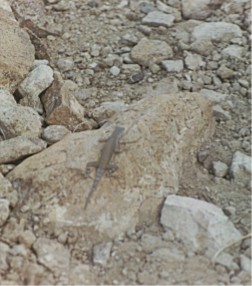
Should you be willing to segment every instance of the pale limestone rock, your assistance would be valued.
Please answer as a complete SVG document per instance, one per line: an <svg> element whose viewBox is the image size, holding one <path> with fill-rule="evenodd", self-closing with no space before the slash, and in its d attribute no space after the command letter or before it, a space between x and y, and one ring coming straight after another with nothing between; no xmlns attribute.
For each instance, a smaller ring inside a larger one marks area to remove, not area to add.
<svg viewBox="0 0 252 286"><path fill-rule="evenodd" d="M201 95L207 99L214 103L220 103L226 100L227 100L228 94L225 94L211 90L207 89L202 89L200 92Z"/></svg>
<svg viewBox="0 0 252 286"><path fill-rule="evenodd" d="M213 172L216 177L220 177L221 178L225 176L227 174L228 170L228 166L224 163L220 161L214 161L213 164Z"/></svg>
<svg viewBox="0 0 252 286"><path fill-rule="evenodd" d="M7 179L0 173L0 198L7 199L9 202L11 207L14 208L16 205L18 201L18 195L17 191L13 189L11 184L9 180Z"/></svg>
<svg viewBox="0 0 252 286"><path fill-rule="evenodd" d="M157 0L156 5L157 5L157 9L163 12L168 14L172 14L175 18L175 21L181 21L182 17L181 16L181 12L177 9L170 6L164 4L162 1L158 0Z"/></svg>
<svg viewBox="0 0 252 286"><path fill-rule="evenodd" d="M147 25L156 27L159 26L170 27L173 25L175 17L173 15L164 13L157 11L153 11L149 13L148 14L148 15L142 19L142 23Z"/></svg>
<svg viewBox="0 0 252 286"><path fill-rule="evenodd" d="M244 47L243 47L236 45L229 45L229 46L223 49L221 53L223 56L227 56L234 57L240 59L241 59L244 53Z"/></svg>
<svg viewBox="0 0 252 286"><path fill-rule="evenodd" d="M236 182L241 183L245 185L248 184L249 181L251 177L251 157L239 151L236 151L233 156L232 161L230 168L230 173L232 177Z"/></svg>
<svg viewBox="0 0 252 286"><path fill-rule="evenodd" d="M185 65L186 65L188 69L193 70L198 70L203 67L205 66L205 62L203 61L201 56L197 54L193 54L188 52L185 52Z"/></svg>
<svg viewBox="0 0 252 286"><path fill-rule="evenodd" d="M71 132L64 126L62 125L50 125L43 130L42 137L45 140L49 143L55 143L59 141L65 136Z"/></svg>
<svg viewBox="0 0 252 286"><path fill-rule="evenodd" d="M240 261L241 269L244 271L251 273L251 259L250 259L246 256L242 254L240 256Z"/></svg>
<svg viewBox="0 0 252 286"><path fill-rule="evenodd" d="M1 105L0 101L0 121L1 131L4 135L5 139L7 139L21 135L24 136L39 136L41 132L41 128L42 124L40 118L38 114L35 110L30 107L26 107L18 105Z"/></svg>
<svg viewBox="0 0 252 286"><path fill-rule="evenodd" d="M183 62L182 60L165 60L161 62L162 65L167 72L182 72L184 67Z"/></svg>
<svg viewBox="0 0 252 286"><path fill-rule="evenodd" d="M116 66L112 66L110 69L110 73L114 76L118 76L119 75L121 71L119 70L121 69Z"/></svg>
<svg viewBox="0 0 252 286"><path fill-rule="evenodd" d="M215 8L214 9L213 1L211 0L182 0L181 4L182 6L182 12L184 17L188 19L204 20L205 19L210 15ZM215 4L220 4L222 3L221 1L223 0L215 0L214 3Z"/></svg>
<svg viewBox="0 0 252 286"><path fill-rule="evenodd" d="M17 104L14 97L8 90L4 89L1 89L0 87L0 106L3 105L12 105L16 106Z"/></svg>
<svg viewBox="0 0 252 286"><path fill-rule="evenodd" d="M204 56L208 56L215 48L216 47L212 44L211 40L207 40L203 39L202 41L201 39L192 42L190 47L191 51L192 51Z"/></svg>
<svg viewBox="0 0 252 286"><path fill-rule="evenodd" d="M44 91L52 84L53 80L53 71L49 66L45 65L39 65L34 69L32 70L19 86L18 90L22 97L23 97L20 101L21 105L29 106L33 108L40 113L42 113L43 109L42 104L40 100L39 95Z"/></svg>
<svg viewBox="0 0 252 286"><path fill-rule="evenodd" d="M34 233L29 230L26 230L22 232L19 236L19 243L23 244L24 245L29 248L30 248L35 241L36 239L36 235L35 237Z"/></svg>
<svg viewBox="0 0 252 286"><path fill-rule="evenodd" d="M173 53L172 49L166 42L158 40L149 40L145 38L142 38L136 46L132 49L131 53L131 57L134 62L144 66L149 66L152 64L156 63L160 63L161 61L169 58L172 57Z"/></svg>
<svg viewBox="0 0 252 286"><path fill-rule="evenodd" d="M34 244L33 243L33 248L37 255L38 262L51 271L55 274L57 275L66 276L68 275L70 259L70 253L68 249L61 244L56 241L50 239L44 238L38 238Z"/></svg>
<svg viewBox="0 0 252 286"><path fill-rule="evenodd" d="M59 73L54 73L54 81L52 85L41 98L43 104L46 112L46 120L49 125L63 125L67 128L72 131L78 131L82 130L91 129L94 125L91 121L85 118L85 110L80 104L75 97L74 94L77 88L76 84L69 80L63 81Z"/></svg>
<svg viewBox="0 0 252 286"><path fill-rule="evenodd" d="M4 226L3 225L6 221L10 213L9 205L10 205L9 201L6 199L1 199L0 197L0 226Z"/></svg>
<svg viewBox="0 0 252 286"><path fill-rule="evenodd" d="M10 249L8 245L9 244L6 244L0 241L0 274L1 274L5 273L8 269L9 266L8 265L7 259L8 253Z"/></svg>
<svg viewBox="0 0 252 286"><path fill-rule="evenodd" d="M209 23L204 23L200 24L193 29L192 34L192 39L193 41L198 40L211 40L224 42L228 42L232 39L238 37L242 37L242 32L239 26L235 24L223 22L207 22Z"/></svg>
<svg viewBox="0 0 252 286"><path fill-rule="evenodd" d="M93 261L95 264L99 264L103 266L105 266L107 263L109 259L112 246L112 242L108 242L106 243L102 243L94 246L93 253Z"/></svg>
<svg viewBox="0 0 252 286"><path fill-rule="evenodd" d="M235 73L232 69L228 68L224 65L221 65L219 69L217 71L217 75L220 76L221 79L223 80L231 78L235 75Z"/></svg>
<svg viewBox="0 0 252 286"><path fill-rule="evenodd" d="M34 59L35 53L34 48L26 31L20 28L18 22L14 18L12 14L6 10L0 9L0 33L1 37L0 54L0 88L5 88L11 92L15 91L18 85L24 78L28 73L32 65Z"/></svg>
<svg viewBox="0 0 252 286"><path fill-rule="evenodd" d="M119 112L113 116L113 120L117 125L126 127L126 132L121 141L120 148L121 152L113 157L112 163L118 166L115 178L109 178L103 177L86 210L84 210L85 201L94 180L84 176L87 162L98 160L103 143L99 141L108 137L115 128L108 123L99 130L82 132L70 134L44 151L25 160L6 176L11 182L15 181L19 178L23 192L28 191L31 186L37 192L31 192L27 204L32 208L39 198L44 207L41 219L40 231L47 233L52 231L56 228L62 232L68 231L69 227L80 228L83 234L91 244L99 243L99 235L113 238L139 222L140 214L150 210L157 211L165 195L178 192L179 178L182 173L183 162L192 158L203 141L212 136L214 123L212 116L211 104L196 93L177 93L149 96L130 107L125 111ZM61 197L59 205L58 199L52 199L52 193L55 198ZM90 176L94 177L94 172L92 168Z"/></svg>
<svg viewBox="0 0 252 286"><path fill-rule="evenodd" d="M191 251L206 251L207 256L211 257L221 248L234 241L235 241L241 237L240 233L224 214L220 208L212 204L192 198L173 195L167 196L167 198L162 209L160 222L166 231L172 231L176 238L181 240L191 248Z"/></svg>
<svg viewBox="0 0 252 286"><path fill-rule="evenodd" d="M13 162L17 160L22 159L25 157L39 152L46 148L46 143L42 140L38 138L34 137L30 137L18 136L16 137L11 139L5 140L0 142L0 163L6 163Z"/></svg>
<svg viewBox="0 0 252 286"><path fill-rule="evenodd" d="M142 69L141 68L138 64L123 64L121 68L122 72L123 73L128 75L134 73L138 72Z"/></svg>
<svg viewBox="0 0 252 286"><path fill-rule="evenodd" d="M215 118L221 120L225 120L223 121L229 120L231 119L231 115L230 115L229 111L224 110L220 105L217 105L213 106L213 114Z"/></svg>
<svg viewBox="0 0 252 286"><path fill-rule="evenodd" d="M62 58L58 60L57 65L57 66L61 72L64 72L72 70L74 67L74 63L72 59L62 59Z"/></svg>

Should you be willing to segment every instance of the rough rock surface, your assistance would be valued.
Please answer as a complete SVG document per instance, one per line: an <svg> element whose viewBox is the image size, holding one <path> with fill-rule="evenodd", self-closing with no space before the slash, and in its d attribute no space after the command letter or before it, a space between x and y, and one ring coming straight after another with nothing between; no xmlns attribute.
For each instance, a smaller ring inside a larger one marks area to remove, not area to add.
<svg viewBox="0 0 252 286"><path fill-rule="evenodd" d="M22 81L29 71L32 65L34 59L35 51L33 46L26 31L20 28L18 24L15 20L12 14L0 8L0 32L1 36L0 55L0 88L4 88L12 92L14 92L21 81Z"/></svg>
<svg viewBox="0 0 252 286"><path fill-rule="evenodd" d="M127 150L116 157L119 169L116 175L120 179L112 181L104 178L85 212L83 208L86 198L92 184L92 180L85 180L82 174L87 162L92 161L97 158L99 146L98 140L102 136L101 132L92 132L67 135L63 140L41 153L26 160L6 176L12 181L19 177L24 185L26 181L31 181L36 194L44 192L40 200L48 219L47 223L40 225L45 231L53 225L59 227L62 231L71 226L89 228L90 231L85 233L90 239L95 240L93 226L95 226L95 232L111 237L118 235L138 221L137 212L141 211L140 204L149 205L153 209L157 208L157 202L170 193L178 192L179 177L183 161L194 152L199 143L210 136L213 130L213 124L211 116L211 106L197 94L173 94L147 98L136 104L132 110L118 115L115 121L119 125L125 124L126 116L131 120L127 123L128 135L124 137L125 142L137 142L127 145ZM47 196L56 195L62 189L69 191L68 203L58 205L57 201L47 204ZM28 204L34 204L37 197L31 194ZM134 109L146 111L137 117ZM153 141L151 150L146 144ZM171 120L176 115L181 117L176 117L176 123ZM150 197L156 197L157 201L153 201ZM69 193L73 186L75 191ZM153 135L149 138L149 131ZM131 209L127 208L130 202ZM170 119L166 119L169 113ZM194 139L200 137L200 141ZM141 136L137 135L136 129ZM84 186L82 180L86 181ZM149 150L147 154L144 150Z"/></svg>

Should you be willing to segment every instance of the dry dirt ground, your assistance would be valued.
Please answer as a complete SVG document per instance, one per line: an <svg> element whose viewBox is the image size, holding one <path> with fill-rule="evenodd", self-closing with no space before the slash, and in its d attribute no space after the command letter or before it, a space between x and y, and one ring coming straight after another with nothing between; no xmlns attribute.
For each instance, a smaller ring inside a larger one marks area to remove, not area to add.
<svg viewBox="0 0 252 286"><path fill-rule="evenodd" d="M112 66L117 66L120 70L123 56L127 62L127 53L144 36L153 39L167 42L174 49L173 59L184 59L189 46L185 41L186 36L182 34L195 24L183 18L170 28L159 26L144 30L141 20L150 9L157 7L157 1L181 11L180 1L164 1L74 0L68 1L46 0L46 15L62 33L61 36L49 35L41 41L48 47L51 67L61 70L65 79L70 79L77 83L83 93L79 95L82 103L89 111L91 116L94 108L107 101L113 102L122 101L129 104L137 101L148 93L162 92L172 88L172 82L176 82L178 90L198 91L204 88L212 89L217 92L229 94L229 100L222 104L222 108L228 112L228 116L217 114L215 119L216 123L215 133L212 139L204 144L193 162L185 164L179 192L178 194L211 202L223 209L243 236L251 233L251 198L250 187L234 182L228 172L223 178L215 175L212 166L213 162L220 161L230 166L234 152L238 150L250 156L250 70L250 41L249 30L243 20L244 10L232 11L224 11L220 9L221 5L217 5L210 15L201 21L209 22L222 21L239 25L243 32L243 36L241 45L246 50L242 58L225 58L221 52L227 44L215 42L215 50L202 57L207 64L204 68L192 70L186 67L178 73L169 73L159 65L143 67L144 79L133 84L129 84L129 76L122 72L118 75L113 74ZM200 253L196 256L186 254L183 266L175 261L166 261L150 255L155 249L168 248L170 243L159 222L159 213L153 213L153 217L149 215L145 222L132 231L114 240L110 258L104 265L93 264L92 251L81 250L76 246L72 248L71 255L83 263L83 267L76 268L76 273L71 273L79 284L85 283L100 284L187 284L202 284L221 285L236 284L251 285L251 278L248 272L242 270L240 264L240 254L251 259L251 247L249 238L231 247L226 251L232 255L235 266L230 267L219 264L212 265L209 259ZM217 81L217 69L210 66L213 61L218 62L218 67L224 64L235 72L235 77ZM12 270L3 279L23 283L28 281L16 281L15 264ZM49 275L47 281L45 277L37 283L61 283L57 278ZM112 65L104 60L109 54L116 55ZM70 64L65 62L66 68L59 65L61 59L68 59ZM183 246L178 243L178 247L183 253ZM187 83L188 75L192 80Z"/></svg>

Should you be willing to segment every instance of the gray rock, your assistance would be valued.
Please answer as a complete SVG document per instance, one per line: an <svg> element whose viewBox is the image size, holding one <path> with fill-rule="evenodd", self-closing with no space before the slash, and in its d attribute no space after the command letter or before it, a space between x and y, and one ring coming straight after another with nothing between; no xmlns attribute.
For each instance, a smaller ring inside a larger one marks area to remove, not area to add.
<svg viewBox="0 0 252 286"><path fill-rule="evenodd" d="M157 40L149 40L145 38L142 38L136 46L132 49L131 53L131 57L134 62L144 66L149 66L152 64L157 63L157 64L161 62L161 61L169 58L172 57L173 53L172 49L166 42Z"/></svg>
<svg viewBox="0 0 252 286"><path fill-rule="evenodd" d="M213 114L215 117L217 119L227 121L225 120L230 120L231 118L230 113L227 111L223 110L223 108L219 105L215 105L213 108Z"/></svg>
<svg viewBox="0 0 252 286"><path fill-rule="evenodd" d="M156 2L156 6L159 11L169 14L171 14L175 17L175 21L181 21L182 17L181 16L181 11L180 13L179 9L174 8L163 3L162 1L158 0Z"/></svg>
<svg viewBox="0 0 252 286"><path fill-rule="evenodd" d="M222 247L226 246L229 243L235 241L241 237L240 233L234 226L230 220L226 217L221 209L214 205L206 202L187 197L183 197L174 195L167 196L167 198L162 209L160 222L166 231L172 231L177 239L180 239L190 247L192 251L199 251L206 250L206 255L210 257L218 250Z"/></svg>
<svg viewBox="0 0 252 286"><path fill-rule="evenodd" d="M149 13L148 14L148 15L142 19L142 23L146 25L152 26L154 27L161 26L168 27L166 28L173 26L174 21L175 17L174 16L170 14L166 14L158 11L153 11Z"/></svg>
<svg viewBox="0 0 252 286"><path fill-rule="evenodd" d="M44 91L52 84L53 80L53 71L49 66L45 65L39 65L29 73L29 74L22 82L19 86L18 90L21 95L22 95L23 99L19 102L23 105L29 106L41 113L43 112L43 108L40 100L39 95Z"/></svg>
<svg viewBox="0 0 252 286"><path fill-rule="evenodd" d="M200 68L205 66L205 62L203 61L201 56L197 54L193 54L188 52L185 52L185 65L186 65L188 69L193 70L199 70Z"/></svg>
<svg viewBox="0 0 252 286"><path fill-rule="evenodd" d="M0 120L1 132L5 135L3 135L5 139L7 139L21 135L26 136L39 136L41 132L41 122L40 118L38 114L35 110L30 107L25 107L18 105L3 105L2 106L0 102Z"/></svg>
<svg viewBox="0 0 252 286"><path fill-rule="evenodd" d="M45 59L43 60L36 60L38 59L34 60L33 64L32 69L34 69L40 65L49 65L49 61Z"/></svg>
<svg viewBox="0 0 252 286"><path fill-rule="evenodd" d="M12 14L2 9L0 9L0 33L1 37L0 54L0 87L8 90L13 93L17 88L18 85L28 73L33 63L35 54L35 50L26 31L20 28L18 22L11 16Z"/></svg>
<svg viewBox="0 0 252 286"><path fill-rule="evenodd" d="M145 251L147 253L154 252L152 251L156 250L164 245L164 242L163 242L161 237L146 233L142 235L141 240L141 244L143 251Z"/></svg>
<svg viewBox="0 0 252 286"><path fill-rule="evenodd" d="M116 66L112 66L110 69L110 73L114 76L118 76L120 73L121 72L120 68L119 68Z"/></svg>
<svg viewBox="0 0 252 286"><path fill-rule="evenodd" d="M244 48L240 46L236 45L229 45L229 46L223 49L221 53L223 57L224 56L228 56L236 58L241 59L244 53Z"/></svg>
<svg viewBox="0 0 252 286"><path fill-rule="evenodd" d="M217 71L217 75L220 76L221 79L223 80L228 79L233 77L235 73L234 71L228 68L227 68L223 63Z"/></svg>
<svg viewBox="0 0 252 286"><path fill-rule="evenodd" d="M251 259L250 259L246 256L242 254L240 256L240 265L242 270L247 272L251 273Z"/></svg>
<svg viewBox="0 0 252 286"><path fill-rule="evenodd" d="M177 72L182 72L184 67L183 65L183 61L181 60L165 60L161 62L162 65L167 72L174 72L179 73Z"/></svg>
<svg viewBox="0 0 252 286"><path fill-rule="evenodd" d="M70 253L68 249L56 241L50 239L44 238L38 238L36 242L33 244L33 248L36 253L39 264L40 263L45 267L54 273L58 275L68 275L70 260Z"/></svg>
<svg viewBox="0 0 252 286"><path fill-rule="evenodd" d="M10 248L8 245L9 244L6 244L0 241L0 274L3 274L8 270L9 266L7 260L7 258Z"/></svg>
<svg viewBox="0 0 252 286"><path fill-rule="evenodd" d="M55 143L59 141L65 136L71 132L64 126L62 125L50 125L43 130L42 137L45 140L49 143Z"/></svg>
<svg viewBox="0 0 252 286"><path fill-rule="evenodd" d="M154 251L153 252L150 256L152 258L154 258L165 261L179 261L182 263L184 260L185 262L185 256L183 252L175 248L169 249L171 248L161 248Z"/></svg>
<svg viewBox="0 0 252 286"><path fill-rule="evenodd" d="M128 75L134 73L138 72L142 69L141 68L138 64L123 64L121 68L122 72L123 73Z"/></svg>
<svg viewBox="0 0 252 286"><path fill-rule="evenodd" d="M225 94L211 90L207 89L202 89L200 92L201 95L207 99L214 103L220 103L226 100L228 96L229 95Z"/></svg>
<svg viewBox="0 0 252 286"><path fill-rule="evenodd" d="M230 174L233 179L237 182L241 183L245 185L249 183L251 175L251 157L247 155L240 152L241 151L236 151L233 156L232 161L230 168Z"/></svg>
<svg viewBox="0 0 252 286"><path fill-rule="evenodd" d="M121 40L122 44L128 45L129 46L133 46L137 44L138 40L138 38L134 35L130 34L132 33L126 33L128 34L123 35Z"/></svg>
<svg viewBox="0 0 252 286"><path fill-rule="evenodd" d="M22 159L25 157L39 152L46 148L46 144L45 141L35 137L29 137L19 136L14 138L6 140L0 142L0 163L8 163L13 162L17 160Z"/></svg>
<svg viewBox="0 0 252 286"><path fill-rule="evenodd" d="M26 230L24 231L20 234L18 239L20 243L29 248L31 248L32 244L35 242L36 238L36 237L33 232L30 231L30 230Z"/></svg>
<svg viewBox="0 0 252 286"><path fill-rule="evenodd" d="M216 177L218 177L222 178L227 174L228 170L228 166L224 163L220 161L214 161L213 164L213 172Z"/></svg>
<svg viewBox="0 0 252 286"><path fill-rule="evenodd" d="M94 246L93 251L93 261L95 264L99 264L103 266L105 266L107 263L109 259L112 246L112 242L109 242L100 244Z"/></svg>
<svg viewBox="0 0 252 286"><path fill-rule="evenodd" d="M210 40L226 42L230 41L232 38L237 37L242 37L242 32L239 26L234 24L223 22L211 22L207 23L203 23L197 26L193 29L192 36L192 40Z"/></svg>
<svg viewBox="0 0 252 286"><path fill-rule="evenodd" d="M64 59L62 58L58 60L57 65L57 66L61 72L64 72L72 70L74 67L74 63L72 59L66 59L68 58Z"/></svg>
<svg viewBox="0 0 252 286"><path fill-rule="evenodd" d="M3 225L6 221L9 216L10 212L9 206L10 204L8 200L6 199L1 199L0 197L0 226L4 226Z"/></svg>
<svg viewBox="0 0 252 286"><path fill-rule="evenodd" d="M211 40L205 40L207 39L202 40L200 39L192 42L190 47L191 51L192 51L204 56L208 56L215 48L215 46L213 45Z"/></svg>
<svg viewBox="0 0 252 286"><path fill-rule="evenodd" d="M236 270L240 268L238 266L233 260L233 256L227 253L224 252L222 253L215 258L215 263L217 263L225 267L230 271L236 269Z"/></svg>
<svg viewBox="0 0 252 286"><path fill-rule="evenodd" d="M150 27L143 25L139 25L138 28L139 31L145 35L148 36L151 34L152 30Z"/></svg>

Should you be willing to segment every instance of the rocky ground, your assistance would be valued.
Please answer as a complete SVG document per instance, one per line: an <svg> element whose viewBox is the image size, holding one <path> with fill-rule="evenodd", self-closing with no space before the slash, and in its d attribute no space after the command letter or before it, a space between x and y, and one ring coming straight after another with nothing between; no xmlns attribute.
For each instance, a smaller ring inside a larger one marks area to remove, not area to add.
<svg viewBox="0 0 252 286"><path fill-rule="evenodd" d="M0 5L0 109L0 285L47 284L98 284L195 285L251 285L251 139L250 95L251 83L250 40L250 1L244 0L140 0L71 0L47 0L43 1L1 0ZM118 168L110 177L104 175L87 208L84 205L95 175L95 170L85 171L87 163L97 160L104 142L99 142L111 134L116 125L126 128L119 145L121 152L112 157Z"/></svg>

